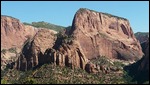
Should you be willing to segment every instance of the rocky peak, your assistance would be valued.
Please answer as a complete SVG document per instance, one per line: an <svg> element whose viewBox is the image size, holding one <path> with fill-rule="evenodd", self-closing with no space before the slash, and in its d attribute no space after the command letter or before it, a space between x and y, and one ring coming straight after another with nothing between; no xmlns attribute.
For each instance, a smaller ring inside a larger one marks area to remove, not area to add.
<svg viewBox="0 0 150 85"><path fill-rule="evenodd" d="M129 58L133 58L133 56L138 55L139 59L143 55L140 44L136 39L131 28L128 20L124 18L105 13L97 12L87 9L82 8L78 10L74 17L72 25L72 29L69 31L69 35L73 35L77 40L80 43L81 47L84 51L84 52L88 59L89 59L99 56L97 55L101 55L109 57L114 57L118 56L119 53L120 55L120 52L116 51L116 47L122 47L123 45L130 49L131 50L136 52L136 54L131 54L129 53L131 57ZM118 45L114 43L119 41L121 43L120 45L116 46L114 45ZM125 49L121 49L118 51L122 50L121 52L125 53ZM116 54L118 54L117 55L113 55Z"/></svg>
<svg viewBox="0 0 150 85"><path fill-rule="evenodd" d="M82 31L86 33L90 33L88 32L92 33L90 32L95 33L101 31L105 31L105 32L109 31L113 31L120 32L120 34L124 34L124 37L126 34L126 37L131 37L133 38L134 36L128 20L127 19L116 16L106 13L98 12L91 10L83 8L80 8L76 13L74 18L73 21L71 35L73 31L77 30L77 29ZM79 26L81 27L78 27ZM104 27L105 26L107 27Z"/></svg>

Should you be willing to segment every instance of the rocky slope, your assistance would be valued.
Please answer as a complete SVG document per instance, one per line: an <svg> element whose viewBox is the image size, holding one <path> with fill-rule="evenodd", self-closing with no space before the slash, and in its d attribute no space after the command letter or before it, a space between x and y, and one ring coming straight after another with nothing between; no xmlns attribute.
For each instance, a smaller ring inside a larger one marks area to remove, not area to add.
<svg viewBox="0 0 150 85"><path fill-rule="evenodd" d="M32 36L36 33L36 29L34 28L28 27L26 28L18 19L7 16L5 16L1 15L1 39L2 37L1 42L1 46L2 48L0 49L8 49L14 47L21 47L23 43L27 38L26 36Z"/></svg>
<svg viewBox="0 0 150 85"><path fill-rule="evenodd" d="M87 59L83 53L82 50L78 44L74 41L70 40L71 41L64 39L60 39L65 37L62 37L62 36L55 41L56 38L53 33L49 31L44 29L43 31L39 31L34 38L28 41L27 42L24 46L20 55L20 56L17 61L17 65L16 68L20 70L27 70L35 67L39 65L41 65L45 63L52 63L62 66L67 66L73 68L78 67L84 69L86 64L88 60ZM65 42L60 44L59 44L60 42ZM42 49L43 47L43 51Z"/></svg>
<svg viewBox="0 0 150 85"><path fill-rule="evenodd" d="M82 8L77 11L77 12L74 17L71 29L66 31L66 35L65 32L59 33L57 34L57 38L55 42L55 37L54 35L47 31L42 31L37 33L36 36L26 42L18 59L16 67L20 70L27 70L43 64L49 62L54 63L61 66L77 67L84 69L91 72L95 70L96 68L90 61L91 59L95 59L98 57L104 56L110 59L116 59L127 60L132 61L140 59L143 54L139 43L136 39L131 28L128 20L115 16L104 13L101 13ZM94 70L90 70L90 69L94 69Z"/></svg>
<svg viewBox="0 0 150 85"><path fill-rule="evenodd" d="M100 55L101 56L105 56L111 58L116 58L126 60L133 60L140 59L142 56L143 55L140 44L136 39L131 28L128 20L115 16L109 14L96 12L91 10L81 8L81 9L78 10L74 17L72 25L72 28L68 34L74 36L76 40L77 41L78 41L86 57L89 59L95 58Z"/></svg>
<svg viewBox="0 0 150 85"><path fill-rule="evenodd" d="M8 16L1 15L1 69L4 69L8 63L10 63L16 60L17 56L17 55L21 50L21 48L25 40L26 40L30 37L33 37L37 31L37 29L33 27L29 26L24 26L18 19Z"/></svg>
<svg viewBox="0 0 150 85"><path fill-rule="evenodd" d="M40 37L40 36L45 35L50 35L45 33L47 33L47 32L48 31L48 32L49 33L53 32L52 33L56 34L58 32L48 29L50 30L45 30L44 29L46 28L38 28L38 29L35 27L29 25L25 25L21 23L18 19L11 17L12 16L1 15L1 69L3 70L7 65L8 64L12 63L12 62L16 61L19 55L18 53L19 53L23 50L21 50L24 44L26 43L34 37L38 37L40 38L36 39L35 38L36 46L41 46L40 51L41 49L41 52L45 51L44 48L49 48L49 47L48 43L40 43L44 41L40 41L42 40L52 43L50 42L56 41L54 40L44 39L48 37L50 38L52 36L45 36L41 38ZM37 32L39 32L38 36L37 34L36 36ZM42 30L42 35L41 33Z"/></svg>
<svg viewBox="0 0 150 85"><path fill-rule="evenodd" d="M135 78L133 79L138 81L138 83L142 83L149 80L149 39L148 37L147 41L146 41L141 44L142 48L143 51L145 55L138 61L135 63L128 66L124 67L125 70L128 70L129 74Z"/></svg>

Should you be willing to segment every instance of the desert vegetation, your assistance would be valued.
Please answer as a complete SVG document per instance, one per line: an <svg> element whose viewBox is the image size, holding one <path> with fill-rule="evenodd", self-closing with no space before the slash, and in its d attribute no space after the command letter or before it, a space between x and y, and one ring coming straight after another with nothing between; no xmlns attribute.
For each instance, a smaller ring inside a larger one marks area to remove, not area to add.
<svg viewBox="0 0 150 85"><path fill-rule="evenodd" d="M119 71L113 72L113 71L109 73L100 72L96 73L88 73L84 70L80 68L76 68L72 69L69 67L63 67L56 65L52 63L47 63L35 69L32 69L28 71L22 72L24 71L19 71L15 69L11 69L7 68L5 70L1 71L1 84L137 84L137 81L132 79L132 77L127 74L129 73L123 70L124 69L119 69ZM111 66L114 68L122 67L124 66L123 63L119 62L115 62L111 63L108 61L106 57L103 56L97 59L93 59L92 62L94 62L97 64L99 64L107 66ZM150 81L147 81L143 83L147 83Z"/></svg>
<svg viewBox="0 0 150 85"><path fill-rule="evenodd" d="M85 8L80 8L80 12L82 12L86 9L97 13L101 13L108 16L109 18L113 17L119 19L128 21L127 20L127 19L122 17L116 16L108 13L98 12L97 11Z"/></svg>
<svg viewBox="0 0 150 85"><path fill-rule="evenodd" d="M36 22L28 23L25 22L22 24L26 25L35 26L33 27L41 28L45 28L54 30L58 32L59 31L63 30L65 27L56 25L42 21L38 22Z"/></svg>

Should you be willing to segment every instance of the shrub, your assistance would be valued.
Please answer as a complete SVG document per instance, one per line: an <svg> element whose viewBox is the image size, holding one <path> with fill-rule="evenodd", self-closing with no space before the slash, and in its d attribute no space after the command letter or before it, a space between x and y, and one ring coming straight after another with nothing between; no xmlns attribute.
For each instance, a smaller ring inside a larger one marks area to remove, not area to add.
<svg viewBox="0 0 150 85"><path fill-rule="evenodd" d="M26 25L30 25L31 27L31 24L29 23L24 22L23 24Z"/></svg>
<svg viewBox="0 0 150 85"><path fill-rule="evenodd" d="M4 53L6 53L6 49L2 49L1 52L2 53L6 54Z"/></svg>
<svg viewBox="0 0 150 85"><path fill-rule="evenodd" d="M105 65L110 66L111 64L108 60L108 58L104 56L98 56L96 59L92 59L91 62L98 65Z"/></svg>
<svg viewBox="0 0 150 85"><path fill-rule="evenodd" d="M117 16L107 13L101 13L105 15L106 15L111 18L112 17L119 19L126 20L128 19L121 17Z"/></svg>
<svg viewBox="0 0 150 85"><path fill-rule="evenodd" d="M124 67L125 66L122 62L116 61L112 63L115 65L113 66L120 67Z"/></svg>
<svg viewBox="0 0 150 85"><path fill-rule="evenodd" d="M81 12L85 10L89 10L94 12L101 13L105 15L106 15L111 18L112 17L114 17L118 19L127 20L126 18L121 17L117 16L107 13L98 12L94 10L92 10L85 8L80 8Z"/></svg>
<svg viewBox="0 0 150 85"><path fill-rule="evenodd" d="M20 20L11 16L6 15L2 15L0 16L9 17L13 19Z"/></svg>
<svg viewBox="0 0 150 85"><path fill-rule="evenodd" d="M57 25L56 25L42 21L38 22L32 22L31 24L29 23L24 22L23 24L26 25L35 26L33 27L41 28L45 28L54 30L58 32L64 29L65 27Z"/></svg>
<svg viewBox="0 0 150 85"><path fill-rule="evenodd" d="M8 84L7 80L3 79L1 79L1 84Z"/></svg>
<svg viewBox="0 0 150 85"><path fill-rule="evenodd" d="M25 84L36 84L36 83L35 79L28 77L27 78L26 77L22 83Z"/></svg>
<svg viewBox="0 0 150 85"><path fill-rule="evenodd" d="M45 64L35 70L31 70L24 72L19 71L15 70L10 70L12 71L7 73L10 75L9 77L8 77L6 73L3 78L5 79L5 80L1 80L1 83L8 83L8 82L14 84L114 84L131 83L137 83L136 81L132 82L132 77L129 76L126 72L121 75L117 73L109 73L111 74L99 73L94 74L92 73L87 73L85 70L78 68L71 69L70 67L63 67L56 65L52 64ZM102 64L108 64L107 58L103 56L104 57L99 57L99 58L94 60L98 63L104 60L106 62ZM116 61L116 65L121 65L121 63L117 62ZM15 76L12 76L9 74L15 74ZM9 78L7 81L6 80L5 77ZM148 83L147 81L146 83Z"/></svg>
<svg viewBox="0 0 150 85"><path fill-rule="evenodd" d="M8 51L12 53L16 53L16 48L12 48L8 49Z"/></svg>

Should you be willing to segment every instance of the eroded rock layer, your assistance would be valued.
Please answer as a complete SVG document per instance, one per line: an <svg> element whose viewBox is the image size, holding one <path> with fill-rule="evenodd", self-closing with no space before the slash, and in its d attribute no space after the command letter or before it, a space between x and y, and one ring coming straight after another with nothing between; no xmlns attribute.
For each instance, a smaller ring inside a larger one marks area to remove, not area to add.
<svg viewBox="0 0 150 85"><path fill-rule="evenodd" d="M51 48L53 47L56 37L55 39L54 34L51 30L45 29L40 29L34 37L27 40L24 44L23 48L22 49L22 53L21 51L20 56L17 61L17 69L22 70L26 70L31 69L31 68L36 66L42 63L47 61L44 57L44 53L46 49Z"/></svg>
<svg viewBox="0 0 150 85"><path fill-rule="evenodd" d="M133 61L141 58L143 54L139 43L136 39L131 28L128 20L115 16L103 13L101 13L93 11L86 9L79 9L75 15L74 18L71 29L66 31L68 33L64 34L57 34L57 40L56 37L52 33L47 30L38 31L34 38L28 40L25 44L19 57L17 63L17 69L22 70L27 70L32 68L38 65L41 65L45 63L53 63L62 66L68 66L72 68L77 67L84 69L90 72L96 72L95 68L101 66L96 66L89 61L94 58L96 59L99 56L104 56L110 59L117 59Z"/></svg>
<svg viewBox="0 0 150 85"><path fill-rule="evenodd" d="M100 55L103 56L105 56L111 58L116 58L126 60L133 60L140 59L142 56L143 55L140 44L136 39L130 26L129 21L123 18L104 13L101 13L93 11L86 9L80 8L82 9L79 9L74 17L73 23L72 24L72 28L69 33L69 35L73 35L79 43L79 44L83 50L84 53L87 58L90 59L94 58Z"/></svg>

